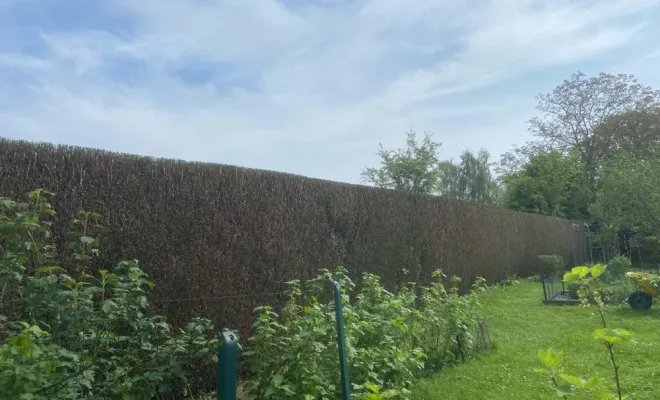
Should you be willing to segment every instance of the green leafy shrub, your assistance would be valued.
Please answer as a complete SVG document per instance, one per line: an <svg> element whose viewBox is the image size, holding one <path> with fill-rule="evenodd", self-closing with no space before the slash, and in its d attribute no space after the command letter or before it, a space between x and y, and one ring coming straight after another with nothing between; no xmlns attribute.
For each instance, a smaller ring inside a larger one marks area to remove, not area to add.
<svg viewBox="0 0 660 400"><path fill-rule="evenodd" d="M602 285L600 290L603 296L607 301L617 303L625 303L628 298L631 294L639 289L631 280L624 277L624 278L617 280L609 282L606 284Z"/></svg>
<svg viewBox="0 0 660 400"><path fill-rule="evenodd" d="M516 275L509 277L504 281L500 284L503 286L514 286L520 284L520 278Z"/></svg>
<svg viewBox="0 0 660 400"><path fill-rule="evenodd" d="M565 284L565 288L568 293L572 294L577 295L578 291L579 291L580 287L578 284L568 283L570 284Z"/></svg>
<svg viewBox="0 0 660 400"><path fill-rule="evenodd" d="M66 250L57 249L51 242L52 235L48 218L55 213L47 199L49 192L37 190L30 193L27 202L23 203L0 197L0 376L0 397L12 399L150 399L172 390L171 384L177 381L185 386L187 365L192 361L202 362L213 358L218 345L210 320L195 319L176 334L163 316L148 316L148 290L153 286L135 260L120 262L113 271L97 270L94 262L99 253L97 239L92 236L101 227L95 222L99 215L84 212L72 222L72 231L68 233L70 244ZM74 259L71 271L79 275L75 278L58 265L61 258Z"/></svg>
<svg viewBox="0 0 660 400"><path fill-rule="evenodd" d="M426 372L432 372L444 367L464 360L470 357L477 351L482 350L490 345L475 343L476 338L486 336L481 332L485 324L481 315L481 306L478 295L486 286L483 278L478 278L473 285L470 296L461 296L459 290L460 278L454 276L449 279L450 288L446 291L444 283L448 277L438 270L433 273L434 282L427 287L421 287L421 307L419 320L413 325L417 334L416 338L428 358L426 364Z"/></svg>
<svg viewBox="0 0 660 400"><path fill-rule="evenodd" d="M549 278L554 277L564 272L565 268L564 262L562 257L558 255L541 255L538 257L539 261L540 269L539 273L542 278Z"/></svg>
<svg viewBox="0 0 660 400"><path fill-rule="evenodd" d="M603 277L603 281L608 282L613 282L624 278L626 272L630 271L631 267L631 263L629 258L624 256L617 256L610 260L607 265L607 269Z"/></svg>
<svg viewBox="0 0 660 400"><path fill-rule="evenodd" d="M251 375L246 386L249 393L257 399L336 399L340 387L334 309L334 303L330 301L331 281L339 282L343 291L342 298L345 321L347 351L353 395L366 399L405 398L413 379L426 371L457 362L472 355L479 349L474 330L479 320L479 305L477 293L483 289L483 280L478 280L473 289L474 296L460 296L458 290L460 279L455 277L450 280L451 287L446 291L443 282L446 277L439 271L434 274L435 282L426 287L421 287L419 299L413 283L408 284L395 294L384 289L378 277L371 274L364 274L360 292L353 296L355 286L341 267L333 271L324 270L316 277L302 284L298 281L290 282L289 299L278 314L269 305L257 308L258 316L246 355Z"/></svg>

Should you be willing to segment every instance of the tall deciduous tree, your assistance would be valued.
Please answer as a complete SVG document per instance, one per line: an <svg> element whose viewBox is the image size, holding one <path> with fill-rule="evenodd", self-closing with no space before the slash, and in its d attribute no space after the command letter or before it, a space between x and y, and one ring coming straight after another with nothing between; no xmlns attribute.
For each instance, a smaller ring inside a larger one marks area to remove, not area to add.
<svg viewBox="0 0 660 400"><path fill-rule="evenodd" d="M407 134L406 148L393 151L385 150L381 143L377 153L381 158L381 168L365 168L361 175L364 183L371 184L378 187L399 190L414 193L422 193L429 194L436 193L438 188L438 169L439 159L438 152L442 144L433 140L431 134L426 133L421 143L418 142L414 131L410 130Z"/></svg>
<svg viewBox="0 0 660 400"><path fill-rule="evenodd" d="M504 204L507 208L515 210L572 219L584 219L588 213L588 195L585 191L586 174L578 153L574 151L565 156L560 151L553 151L548 153L532 156L530 160L521 171L505 176L503 180L505 185Z"/></svg>
<svg viewBox="0 0 660 400"><path fill-rule="evenodd" d="M538 141L530 141L520 146L515 146L509 151L503 154L500 159L495 165L495 172L501 177L521 171L530 160L532 156L548 153L553 150L551 146L546 143Z"/></svg>
<svg viewBox="0 0 660 400"><path fill-rule="evenodd" d="M483 203L496 203L498 199L498 186L491 172L490 168L489 153L484 149L480 149L477 155L467 150L462 153L459 164L455 164L451 161L445 161L439 164L440 185L442 194L445 195L469 201Z"/></svg>
<svg viewBox="0 0 660 400"><path fill-rule="evenodd" d="M549 93L539 95L537 108L543 115L530 120L530 130L542 141L556 150L566 152L576 148L588 173L589 181L592 185L596 179L596 171L602 159L611 149L616 147L620 136L622 124L613 123L607 124L614 117L628 112L645 113L654 111L660 103L660 92L639 84L633 75L620 74L616 75L601 73L597 76L588 78L582 72L577 72Z"/></svg>
<svg viewBox="0 0 660 400"><path fill-rule="evenodd" d="M597 129L597 136L601 131L610 132L617 132L611 151L616 151L621 150L629 153L637 157L641 157L645 158L654 155L654 150L660 143L660 107L653 110L639 111L629 111L611 118L604 124Z"/></svg>

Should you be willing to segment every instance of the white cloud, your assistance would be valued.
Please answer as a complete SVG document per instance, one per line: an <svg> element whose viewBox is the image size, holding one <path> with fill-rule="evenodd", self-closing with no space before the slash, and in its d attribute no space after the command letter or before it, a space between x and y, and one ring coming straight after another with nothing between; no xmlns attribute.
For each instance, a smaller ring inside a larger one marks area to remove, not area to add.
<svg viewBox="0 0 660 400"><path fill-rule="evenodd" d="M32 57L19 54L0 54L0 67L11 68L15 68L25 70L43 70L48 69L49 65L47 61Z"/></svg>
<svg viewBox="0 0 660 400"><path fill-rule="evenodd" d="M484 146L496 155L506 150L510 144L527 140L525 121L533 114L534 94L545 91L576 69L608 69L607 58L624 49L642 61L629 66L633 73L638 65L659 62L658 58L647 58L656 50L643 42L645 36L658 37L659 29L647 23L659 15L659 0L621 0L595 1L482 0L466 3L444 0L364 0L326 2L291 8L276 0L203 0L137 1L100 1L115 14L130 18L124 27L118 21L116 29L34 27L48 50L41 53L0 51L0 73L20 73L19 77L0 86L21 102L0 98L0 122L10 136L98 147L127 152L243 165L356 182L362 165L377 163L373 155L378 142L398 148L408 127L435 132L450 158L465 148ZM544 74L549 82L531 78L528 74ZM204 65L204 72L186 70ZM313 155L295 152L314 151Z"/></svg>

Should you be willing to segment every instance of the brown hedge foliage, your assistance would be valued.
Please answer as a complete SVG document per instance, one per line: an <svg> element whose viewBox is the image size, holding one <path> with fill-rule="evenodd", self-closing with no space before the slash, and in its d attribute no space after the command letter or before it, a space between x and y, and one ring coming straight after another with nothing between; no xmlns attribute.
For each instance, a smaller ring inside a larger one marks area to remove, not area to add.
<svg viewBox="0 0 660 400"><path fill-rule="evenodd" d="M570 222L548 217L513 212L497 207L479 205L443 197L414 195L279 173L213 164L194 163L119 154L96 150L19 141L0 140L0 195L21 198L33 188L45 188L56 193L53 202L58 213L57 232L64 233L69 218L81 209L101 212L106 230L103 239L106 264L128 258L137 258L156 284L151 301L156 312L167 314L176 325L196 315L213 318L217 325L249 331L255 306L279 301L277 293L286 288L285 281L310 277L320 268L344 265L355 277L366 271L380 274L388 287L395 287L408 280L425 281L436 268L461 276L467 285L477 276L483 276L491 283L512 275L527 276L537 272L539 254L561 254L568 263L572 258ZM401 268L408 268L410 275L404 276Z"/></svg>

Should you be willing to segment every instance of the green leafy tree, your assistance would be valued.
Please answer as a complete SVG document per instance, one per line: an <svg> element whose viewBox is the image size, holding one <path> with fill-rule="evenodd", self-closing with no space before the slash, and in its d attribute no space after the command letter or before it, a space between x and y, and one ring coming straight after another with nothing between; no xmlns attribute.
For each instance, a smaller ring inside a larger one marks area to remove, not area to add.
<svg viewBox="0 0 660 400"><path fill-rule="evenodd" d="M601 190L599 197L593 207L594 214L610 226L617 228L639 228L652 234L660 234L660 148L655 148L652 156L641 158L627 152L618 152L602 170L600 182Z"/></svg>
<svg viewBox="0 0 660 400"><path fill-rule="evenodd" d="M420 193L429 194L436 193L438 188L438 167L439 161L438 152L442 143L432 141L432 134L426 133L421 143L417 140L415 132L411 130L407 133L406 148L393 151L385 150L381 143L377 153L381 158L381 168L365 168L361 175L364 183L369 184L382 188L398 190L413 193Z"/></svg>
<svg viewBox="0 0 660 400"><path fill-rule="evenodd" d="M618 132L614 139L610 154L615 154L619 151L625 151L636 157L643 158L647 158L655 155L654 151L660 143L660 107L655 109L642 111L631 110L612 117L599 127L597 129L597 134L602 131L606 132L600 135L607 135L607 132Z"/></svg>
<svg viewBox="0 0 660 400"><path fill-rule="evenodd" d="M549 93L539 95L537 109L543 114L530 120L530 130L542 142L554 149L565 153L576 149L588 173L589 183L593 186L597 178L597 171L603 158L622 141L623 129L627 124L615 123L607 124L613 117L631 112L644 114L655 111L660 103L660 91L641 85L633 75L621 74L617 75L602 73L588 79L583 72L577 72Z"/></svg>
<svg viewBox="0 0 660 400"><path fill-rule="evenodd" d="M585 189L586 178L583 166L578 154L574 152L566 156L557 151L533 156L521 171L504 177L505 192L503 202L506 207L515 210L572 219L582 219L588 217L588 205L589 193Z"/></svg>
<svg viewBox="0 0 660 400"><path fill-rule="evenodd" d="M520 146L515 146L509 151L503 154L498 162L495 163L494 169L500 180L507 176L521 171L533 156L540 155L551 152L553 148L547 144L537 141L530 141Z"/></svg>
<svg viewBox="0 0 660 400"><path fill-rule="evenodd" d="M496 181L493 176L490 168L489 153L484 149L480 149L477 155L467 150L462 153L459 164L455 164L451 161L444 161L439 164L440 186L440 190L443 195L449 196L469 201L483 203L496 203L499 198L499 188Z"/></svg>
<svg viewBox="0 0 660 400"><path fill-rule="evenodd" d="M377 153L381 158L381 168L365 168L361 174L363 183L369 184L382 188L398 190L411 193L440 194L474 202L493 203L499 199L499 188L491 172L488 152L482 148L476 155L467 150L461 155L460 163L455 164L451 161L440 161L439 152L442 143L433 141L431 134L426 133L422 141L418 142L415 131L410 130L406 135L406 148L400 148L395 151L387 150L381 144Z"/></svg>

